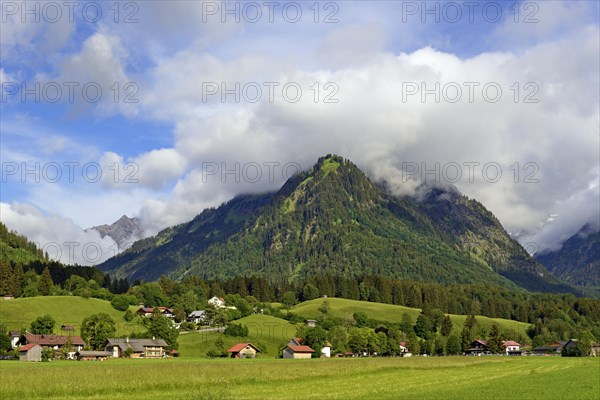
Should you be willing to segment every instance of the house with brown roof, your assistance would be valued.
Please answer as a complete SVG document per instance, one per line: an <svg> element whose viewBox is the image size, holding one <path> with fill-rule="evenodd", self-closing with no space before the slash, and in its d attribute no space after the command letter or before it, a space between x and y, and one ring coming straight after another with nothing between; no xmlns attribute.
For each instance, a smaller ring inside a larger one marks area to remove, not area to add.
<svg viewBox="0 0 600 400"><path fill-rule="evenodd" d="M258 348L250 343L238 343L229 349L226 353L230 353L230 358L255 358L257 353L261 352Z"/></svg>
<svg viewBox="0 0 600 400"><path fill-rule="evenodd" d="M140 307L137 312L138 315L148 318L152 316L156 308L163 316L170 318L174 318L174 313L172 309L164 306L159 306L155 308L151 307L140 306Z"/></svg>
<svg viewBox="0 0 600 400"><path fill-rule="evenodd" d="M533 350L534 354L541 355L560 355L565 346L569 342L565 341L552 341L547 344L542 346L536 346Z"/></svg>
<svg viewBox="0 0 600 400"><path fill-rule="evenodd" d="M24 335L23 333L17 342L17 344L22 346L30 344L37 344L43 347L51 348L57 353L67 346L69 346L67 355L67 359L74 359L76 352L82 350L86 345L85 341L78 336L51 335L49 334L33 334L26 332Z"/></svg>
<svg viewBox="0 0 600 400"><path fill-rule="evenodd" d="M140 339L118 338L109 338L105 343L104 349L112 354L114 358L124 357L127 352L131 352L130 358L162 358L166 356L166 349L169 345L162 339L157 339L154 337L151 339Z"/></svg>
<svg viewBox="0 0 600 400"><path fill-rule="evenodd" d="M31 343L23 346L19 349L19 360L27 362L40 362L42 359L42 348L39 344Z"/></svg>

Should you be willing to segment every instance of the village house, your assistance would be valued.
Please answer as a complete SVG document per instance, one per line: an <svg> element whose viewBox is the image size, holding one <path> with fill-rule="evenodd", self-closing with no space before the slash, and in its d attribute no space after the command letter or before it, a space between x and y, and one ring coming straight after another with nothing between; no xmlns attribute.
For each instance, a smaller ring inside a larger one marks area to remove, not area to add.
<svg viewBox="0 0 600 400"><path fill-rule="evenodd" d="M152 317L152 316L154 312L155 308L142 306L138 309L137 314L139 315L147 318ZM167 307L161 306L156 307L156 309L164 316L172 319L174 318L174 314L173 310Z"/></svg>
<svg viewBox="0 0 600 400"><path fill-rule="evenodd" d="M212 305L217 308L225 308L225 301L223 298L215 296L213 296L208 300L208 304Z"/></svg>
<svg viewBox="0 0 600 400"><path fill-rule="evenodd" d="M541 346L537 346L533 349L533 353L537 355L560 355L564 347L567 343L567 341L550 341L547 345Z"/></svg>
<svg viewBox="0 0 600 400"><path fill-rule="evenodd" d="M11 342L11 346L13 349L17 347L17 344L21 336L21 331L9 331L9 337Z"/></svg>
<svg viewBox="0 0 600 400"><path fill-rule="evenodd" d="M86 351L82 350L77 352L76 356L77 360L82 361L104 361L108 359L112 354L111 352L107 351Z"/></svg>
<svg viewBox="0 0 600 400"><path fill-rule="evenodd" d="M140 339L118 338L108 338L104 347L106 351L111 353L114 358L124 357L128 348L131 353L130 358L161 358L166 356L166 347L168 347L167 343L162 339L157 339L154 337L151 339Z"/></svg>
<svg viewBox="0 0 600 400"><path fill-rule="evenodd" d="M304 359L311 358L313 353L316 352L312 348L303 344L304 341L300 338L294 336L282 351L282 357L286 359Z"/></svg>
<svg viewBox="0 0 600 400"><path fill-rule="evenodd" d="M305 326L313 328L316 327L317 323L317 321L312 319L306 319L304 322Z"/></svg>
<svg viewBox="0 0 600 400"><path fill-rule="evenodd" d="M230 353L230 358L255 358L257 353L261 352L258 348L250 343L238 343L229 349L226 353Z"/></svg>
<svg viewBox="0 0 600 400"><path fill-rule="evenodd" d="M29 344L37 344L43 347L48 347L53 349L57 353L62 350L65 346L69 346L67 355L67 359L74 359L76 352L82 350L86 343L78 336L51 335L45 334L33 334L26 332L24 335L23 333L17 342L17 345L23 346Z"/></svg>
<svg viewBox="0 0 600 400"><path fill-rule="evenodd" d="M332 357L331 356L331 349L332 345L328 342L325 342L325 343L321 349L321 357L328 358Z"/></svg>
<svg viewBox="0 0 600 400"><path fill-rule="evenodd" d="M203 310L198 310L191 312L188 316L187 321L196 324L204 323L205 315L205 311Z"/></svg>
<svg viewBox="0 0 600 400"><path fill-rule="evenodd" d="M477 339L471 343L470 348L465 351L466 355L476 355L478 356L483 355L487 355L491 354L486 340ZM521 355L520 344L514 341L509 340L505 341L502 341L503 347L504 345L506 355Z"/></svg>
<svg viewBox="0 0 600 400"><path fill-rule="evenodd" d="M590 352L590 356L595 357L600 357L600 343L592 343L592 344Z"/></svg>
<svg viewBox="0 0 600 400"><path fill-rule="evenodd" d="M7 301L10 300L14 300L14 296L12 295L4 295L3 299Z"/></svg>
<svg viewBox="0 0 600 400"><path fill-rule="evenodd" d="M19 360L27 362L40 362L42 359L42 348L40 345L33 343L22 346L19 350Z"/></svg>
<svg viewBox="0 0 600 400"><path fill-rule="evenodd" d="M401 341L399 342L400 356L405 357L411 357L412 355L409 350L405 341Z"/></svg>

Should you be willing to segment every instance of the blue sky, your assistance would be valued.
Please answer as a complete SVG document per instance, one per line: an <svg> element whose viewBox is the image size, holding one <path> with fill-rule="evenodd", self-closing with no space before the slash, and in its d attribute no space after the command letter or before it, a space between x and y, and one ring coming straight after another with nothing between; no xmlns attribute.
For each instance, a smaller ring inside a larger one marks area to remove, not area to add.
<svg viewBox="0 0 600 400"><path fill-rule="evenodd" d="M0 217L7 225L44 244L61 232L57 241L98 240L83 228L113 221L125 214L142 218L147 234L189 219L207 206L214 206L240 193L278 189L286 177L280 172L275 179L236 180L207 176L207 163L242 169L252 163L296 163L306 169L321 155L332 152L351 158L374 178L397 182L398 193L409 195L422 176L399 179L407 162L425 167L460 164L464 177L451 182L441 173L433 179L456 185L462 192L481 201L496 214L509 231L527 230L526 237L541 249L554 248L585 223L598 219L598 66L598 2L579 1L519 2L480 1L470 7L464 2L347 1L318 3L319 15L316 23L314 2L275 2L272 24L263 3L262 16L256 23L247 22L256 12L243 2L227 2L227 7L239 7L240 22L231 14L220 15L224 2L160 1L120 2L118 19L111 3L82 2L71 23L65 8L54 23L47 2L39 2L39 23L23 13L18 2L2 2L1 62L2 102L0 153L3 168ZM232 101L233 97L202 96L208 82L233 88L235 84L259 86L263 91L258 102ZM464 163L495 164L501 167L502 179L492 183L481 169L470 180ZM424 84L429 90L440 84L441 101L415 94L406 102L404 91ZM47 90L39 102L14 90L24 83L30 90L36 83ZM90 103L82 97L81 86L92 83L103 90L98 102ZM501 101L492 103L483 96L480 88L491 83L503 90ZM291 104L279 88L292 83L302 89L301 100ZM102 8L102 17L95 23L86 22L81 10L88 3L88 9ZM81 168L97 165L104 175L95 182ZM465 81L477 84L475 101L467 102ZM40 164L40 179L20 173L22 168L33 168ZM275 102L268 101L266 82L276 82ZM54 182L47 175L58 164L64 177ZM456 103L446 99L459 86L464 96ZM56 83L63 90L58 102L50 102ZM73 101L68 100L68 83L78 84ZM67 163L77 175L73 182L66 179ZM434 14L426 14L422 6L440 11L438 22ZM303 13L297 22L291 22L298 7ZM314 102L315 83L319 89L319 102ZM337 103L323 102L328 93ZM531 172L537 182L523 180ZM537 103L523 103L528 95ZM553 214L551 224L543 224Z"/></svg>

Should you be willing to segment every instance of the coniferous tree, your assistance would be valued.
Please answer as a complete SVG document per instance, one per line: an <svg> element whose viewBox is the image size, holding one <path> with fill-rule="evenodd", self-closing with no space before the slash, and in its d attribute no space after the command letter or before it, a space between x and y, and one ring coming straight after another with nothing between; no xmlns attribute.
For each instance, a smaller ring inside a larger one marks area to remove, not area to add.
<svg viewBox="0 0 600 400"><path fill-rule="evenodd" d="M54 284L51 276L48 267L45 267L40 277L39 286L40 293L45 296L49 295L52 288Z"/></svg>
<svg viewBox="0 0 600 400"><path fill-rule="evenodd" d="M442 323L441 329L440 331L441 335L445 337L449 336L452 330L452 322L449 316L450 315L446 315Z"/></svg>
<svg viewBox="0 0 600 400"><path fill-rule="evenodd" d="M500 332L499 328L497 324L493 324L490 330L488 337L487 345L490 352L494 354L500 354L504 352L504 347L500 336Z"/></svg>

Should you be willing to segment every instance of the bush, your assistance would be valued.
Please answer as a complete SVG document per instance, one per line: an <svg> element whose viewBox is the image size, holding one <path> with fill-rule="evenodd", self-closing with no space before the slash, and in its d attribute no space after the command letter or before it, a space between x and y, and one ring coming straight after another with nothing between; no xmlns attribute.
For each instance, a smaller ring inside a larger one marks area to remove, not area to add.
<svg viewBox="0 0 600 400"><path fill-rule="evenodd" d="M216 349L210 349L206 354L208 357L213 358L227 357L227 353L223 351Z"/></svg>
<svg viewBox="0 0 600 400"><path fill-rule="evenodd" d="M129 309L127 309L124 314L124 319L128 322L132 321L135 316L131 310Z"/></svg>
<svg viewBox="0 0 600 400"><path fill-rule="evenodd" d="M185 331L190 331L195 330L195 324L194 324L190 322L182 322L180 326L180 330Z"/></svg>
<svg viewBox="0 0 600 400"><path fill-rule="evenodd" d="M245 326L246 325L233 323L228 325L224 332L225 335L237 337L244 337L248 336L249 332L249 329Z"/></svg>
<svg viewBox="0 0 600 400"><path fill-rule="evenodd" d="M129 306L129 299L125 296L121 295L117 295L112 298L111 303L112 307L120 311L124 311L128 310Z"/></svg>

